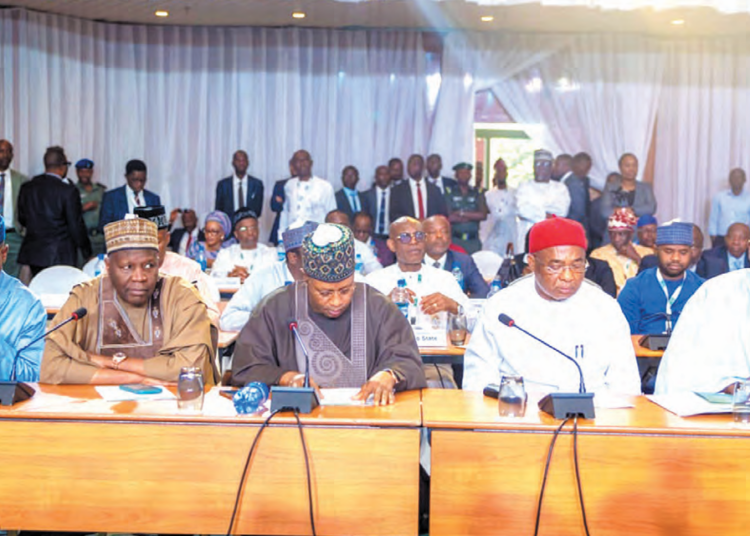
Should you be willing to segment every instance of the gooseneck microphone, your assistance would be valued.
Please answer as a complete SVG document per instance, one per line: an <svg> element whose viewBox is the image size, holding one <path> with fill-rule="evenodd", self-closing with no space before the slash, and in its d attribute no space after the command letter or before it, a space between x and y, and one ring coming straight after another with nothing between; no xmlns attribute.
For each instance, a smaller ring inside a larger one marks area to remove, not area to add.
<svg viewBox="0 0 750 536"><path fill-rule="evenodd" d="M538 405L541 410L552 415L557 419L563 419L570 417L580 416L593 419L595 415L593 401L594 394L586 392L585 384L582 369L577 361L557 348L517 325L513 319L502 312L497 319L504 325L511 328L516 328L528 336L571 361L577 368L579 375L579 393L551 393L542 398Z"/></svg>
<svg viewBox="0 0 750 536"><path fill-rule="evenodd" d="M8 381L0 381L0 404L5 405L11 405L28 399L34 395L35 391L32 387L25 383L16 381L16 368L18 359L21 353L40 340L69 323L75 321L77 321L86 316L87 312L87 308L81 307L72 312L68 318L21 348L17 350L14 356Z"/></svg>
<svg viewBox="0 0 750 536"><path fill-rule="evenodd" d="M318 406L320 402L317 391L310 386L310 359L306 348L299 334L297 321L293 320L288 323L289 328L302 350L305 360L305 366L304 383L303 387L293 387L273 386L271 389L271 412L282 409L291 411L295 410L302 414L309 413Z"/></svg>

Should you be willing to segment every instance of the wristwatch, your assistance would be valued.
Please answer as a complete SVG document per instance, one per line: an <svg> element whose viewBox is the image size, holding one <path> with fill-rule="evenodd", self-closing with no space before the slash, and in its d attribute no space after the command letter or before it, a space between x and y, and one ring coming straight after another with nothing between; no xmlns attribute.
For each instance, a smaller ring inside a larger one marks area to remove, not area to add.
<svg viewBox="0 0 750 536"><path fill-rule="evenodd" d="M128 356L125 353L121 352L116 352L112 357L112 366L115 370L119 369L120 364L127 359Z"/></svg>

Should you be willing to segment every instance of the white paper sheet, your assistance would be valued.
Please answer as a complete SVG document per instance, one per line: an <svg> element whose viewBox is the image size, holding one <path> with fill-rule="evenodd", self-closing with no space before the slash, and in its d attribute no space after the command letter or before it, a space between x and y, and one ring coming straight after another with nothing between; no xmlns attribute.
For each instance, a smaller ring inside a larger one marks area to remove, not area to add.
<svg viewBox="0 0 750 536"><path fill-rule="evenodd" d="M684 417L705 414L723 414L732 413L732 404L715 404L709 402L695 393L688 392L665 395L645 395L650 401L679 416Z"/></svg>
<svg viewBox="0 0 750 536"><path fill-rule="evenodd" d="M359 400L353 400L352 397L356 395L360 390L359 388L346 388L334 389L330 388L328 389L321 389L321 393L323 397L320 402L322 406L358 406L373 405L373 396L369 397L366 402Z"/></svg>

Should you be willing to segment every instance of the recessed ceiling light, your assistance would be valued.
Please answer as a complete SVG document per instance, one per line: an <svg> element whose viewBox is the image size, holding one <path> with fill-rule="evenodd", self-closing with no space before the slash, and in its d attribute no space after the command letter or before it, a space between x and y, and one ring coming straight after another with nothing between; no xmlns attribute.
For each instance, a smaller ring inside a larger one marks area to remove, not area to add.
<svg viewBox="0 0 750 536"><path fill-rule="evenodd" d="M155 16L164 18L169 16L169 12L164 10L159 10L155 12Z"/></svg>
<svg viewBox="0 0 750 536"><path fill-rule="evenodd" d="M681 19L676 19L671 21L671 24L676 26L683 25L685 24L685 20Z"/></svg>
<svg viewBox="0 0 750 536"><path fill-rule="evenodd" d="M306 16L307 15L303 12L293 12L292 15L293 18L298 19L304 19Z"/></svg>
<svg viewBox="0 0 750 536"><path fill-rule="evenodd" d="M494 16L482 16L480 20L483 22L491 22L494 20Z"/></svg>

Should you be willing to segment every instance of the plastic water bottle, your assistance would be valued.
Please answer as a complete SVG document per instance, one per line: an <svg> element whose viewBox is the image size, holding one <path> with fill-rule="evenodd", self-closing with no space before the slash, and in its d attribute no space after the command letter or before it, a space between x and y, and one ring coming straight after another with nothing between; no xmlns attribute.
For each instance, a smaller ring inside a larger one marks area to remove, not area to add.
<svg viewBox="0 0 750 536"><path fill-rule="evenodd" d="M394 302L407 320L409 319L409 311L410 301L408 293L406 290L406 283L405 279L400 279L397 284L397 288L394 292L392 297Z"/></svg>
<svg viewBox="0 0 750 536"><path fill-rule="evenodd" d="M203 272L205 272L207 268L207 262L204 245L199 243L198 247L198 251L196 256L196 260L199 264Z"/></svg>
<svg viewBox="0 0 750 536"><path fill-rule="evenodd" d="M363 270L363 264L361 256L362 255L358 253L356 254L355 267L355 272L364 275Z"/></svg>
<svg viewBox="0 0 750 536"><path fill-rule="evenodd" d="M462 290L463 292L464 288L464 277L462 272L460 268L456 265L454 265L452 271L452 273L457 282Z"/></svg>
<svg viewBox="0 0 750 536"><path fill-rule="evenodd" d="M238 414L250 414L255 413L262 409L269 396L269 390L266 384L259 382L251 382L234 394L233 399L234 406Z"/></svg>
<svg viewBox="0 0 750 536"><path fill-rule="evenodd" d="M491 284L489 294L488 292L487 299L489 299L490 298L497 293L502 289L502 282L499 275L493 279L493 280Z"/></svg>
<svg viewBox="0 0 750 536"><path fill-rule="evenodd" d="M286 255L283 240L279 240L277 250L278 261L281 262L285 262L286 258Z"/></svg>
<svg viewBox="0 0 750 536"><path fill-rule="evenodd" d="M94 272L94 276L97 277L101 275L104 271L106 266L105 259L105 254L99 253L97 258L97 262L95 263Z"/></svg>

